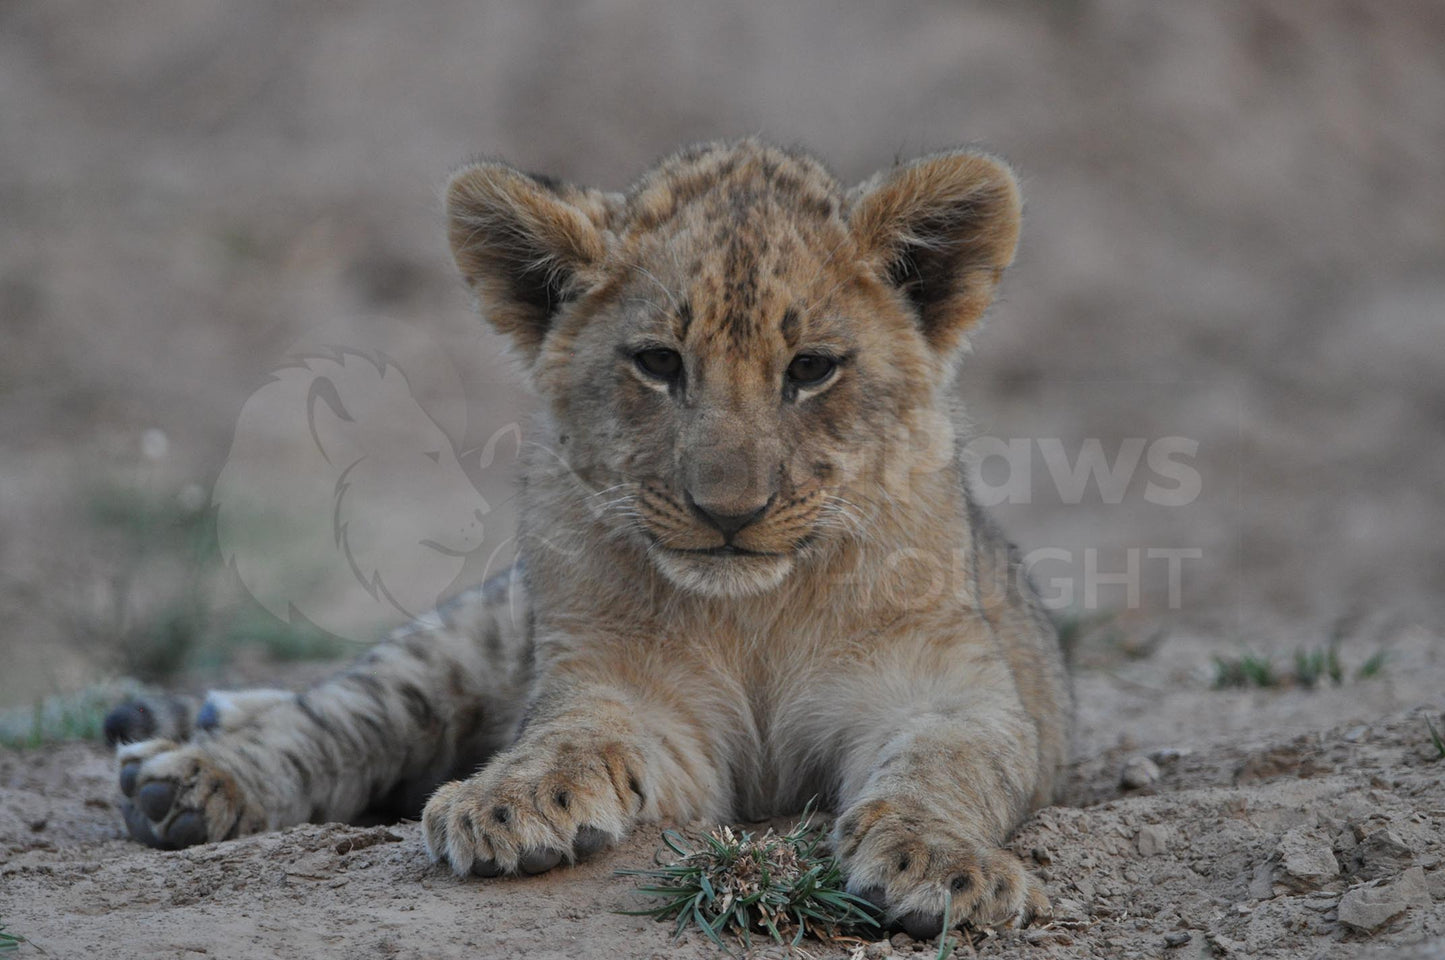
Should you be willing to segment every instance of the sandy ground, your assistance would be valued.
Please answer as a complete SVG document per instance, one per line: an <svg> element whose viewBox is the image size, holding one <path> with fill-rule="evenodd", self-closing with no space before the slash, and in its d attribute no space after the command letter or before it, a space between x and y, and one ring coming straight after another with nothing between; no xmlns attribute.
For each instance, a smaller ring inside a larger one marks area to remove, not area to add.
<svg viewBox="0 0 1445 960"><path fill-rule="evenodd" d="M0 711L28 709L35 697L149 669L139 656L195 597L211 612L197 636L260 621L234 576L179 549L225 465L244 406L297 343L387 348L406 366L417 401L460 450L478 448L532 404L496 341L469 312L444 250L435 191L449 167L478 152L613 189L684 141L755 133L818 150L846 182L930 148L976 139L1018 166L1028 200L1022 252L959 386L980 431L1024 450L1029 472L995 510L1024 548L1062 556L1035 574L1074 616L1111 613L1075 650L1080 716L1068 793L1019 833L1061 912L1055 926L978 943L979 954L1038 956L1445 956L1440 858L1445 801L1423 721L1445 711L1445 214L1445 16L1434 1L1162 5L1145 0L745 4L629 0L387 3L21 0L0 7ZM617 916L628 885L610 872L651 858L652 836L571 872L512 884L457 883L425 867L414 827L312 827L175 854L148 852L123 841L103 752L79 744L0 756L0 920L56 956L711 956L696 939L673 944L662 927ZM1147 496L1148 462L1114 496L1066 496L1049 465L1049 442L1076 456L1092 438L1112 457L1130 438L1194 442L1199 495L1163 506ZM1350 672L1383 649L1380 675L1321 689L1212 690L1212 658L1255 649L1280 664L1335 641ZM226 657L188 653L175 684L297 683L318 672L226 647ZM508 477L502 461L470 478L493 505L486 542L438 594L473 581L506 554ZM1177 598L1148 549L1191 550ZM1122 766L1161 751L1158 781L1124 792ZM1087 570L1124 571L1139 559L1138 591L1088 584ZM307 612L339 605L278 564ZM139 541L131 512L140 503L169 505Z"/></svg>
<svg viewBox="0 0 1445 960"><path fill-rule="evenodd" d="M1039 812L1017 833L1013 848L1034 863L1057 910L1052 923L976 939L980 956L1097 957L1431 957L1445 954L1445 764L1429 742L1422 705L1432 702L1437 719L1445 669L1438 636L1411 631L1391 639L1398 669L1388 675L1319 690L1215 691L1202 688L1183 667L1193 659L1194 638L1169 638L1148 661L1124 661L1081 676L1082 738L1061 803ZM113 764L96 746L74 745L0 757L0 916L55 957L597 957L683 957L716 955L700 934L673 941L669 925L617 914L638 904L614 869L648 866L659 841L651 829L594 861L539 877L502 882L461 881L427 863L414 822L374 827L315 825L178 852L154 852L130 843L113 804ZM816 957L933 954L934 947L901 937L880 945L806 945ZM1125 767L1145 769L1142 786L1121 786Z"/></svg>

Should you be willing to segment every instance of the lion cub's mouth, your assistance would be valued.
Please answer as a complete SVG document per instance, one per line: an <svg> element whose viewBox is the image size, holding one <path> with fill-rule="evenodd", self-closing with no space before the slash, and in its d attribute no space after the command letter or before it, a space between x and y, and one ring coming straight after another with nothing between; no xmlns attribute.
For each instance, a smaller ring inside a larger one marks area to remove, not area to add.
<svg viewBox="0 0 1445 960"><path fill-rule="evenodd" d="M822 495L795 496L744 527L729 533L705 527L683 503L656 485L643 485L630 505L636 510L633 531L642 533L646 556L667 579L686 590L714 596L745 596L776 588L793 570L817 535L815 527Z"/></svg>
<svg viewBox="0 0 1445 960"><path fill-rule="evenodd" d="M725 544L718 546L703 548L686 548L662 547L673 552L686 555L716 557L774 557L786 555L781 551L768 551L749 549L733 544Z"/></svg>

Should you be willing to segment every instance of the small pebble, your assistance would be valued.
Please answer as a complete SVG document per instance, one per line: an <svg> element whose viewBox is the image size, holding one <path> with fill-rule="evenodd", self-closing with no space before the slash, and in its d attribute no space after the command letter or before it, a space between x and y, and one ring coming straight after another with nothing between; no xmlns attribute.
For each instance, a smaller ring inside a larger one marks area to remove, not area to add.
<svg viewBox="0 0 1445 960"><path fill-rule="evenodd" d="M1164 946L1167 948L1176 948L1188 943L1192 938L1192 933L1180 931L1166 934L1164 938Z"/></svg>
<svg viewBox="0 0 1445 960"><path fill-rule="evenodd" d="M1277 859L1279 868L1276 878L1291 888L1301 892L1314 889L1332 880L1339 875L1340 869L1330 842L1306 828L1296 828L1285 833L1277 845L1274 855Z"/></svg>
<svg viewBox="0 0 1445 960"><path fill-rule="evenodd" d="M1077 900L1070 898L1059 898L1054 904L1054 914L1056 918L1065 919L1082 919L1089 915L1084 905Z"/></svg>
<svg viewBox="0 0 1445 960"><path fill-rule="evenodd" d="M1414 852L1410 845L1395 831L1386 828L1373 831L1362 839L1355 853L1360 861L1358 876L1362 879L1378 879L1398 875L1413 863Z"/></svg>
<svg viewBox="0 0 1445 960"><path fill-rule="evenodd" d="M1166 852L1170 845L1170 837L1169 832L1166 828L1157 826L1146 826L1139 829L1136 841L1136 847L1141 856L1158 856Z"/></svg>
<svg viewBox="0 0 1445 960"><path fill-rule="evenodd" d="M1346 892L1340 901L1338 917L1342 924L1363 932L1372 932L1413 906L1430 906L1431 900L1423 870L1417 866L1405 871L1395 882L1387 885L1368 883L1357 886Z"/></svg>
<svg viewBox="0 0 1445 960"><path fill-rule="evenodd" d="M1139 789L1152 785L1160 779L1161 772L1157 764L1147 756L1136 756L1130 758L1123 766L1120 776L1120 784L1126 789Z"/></svg>

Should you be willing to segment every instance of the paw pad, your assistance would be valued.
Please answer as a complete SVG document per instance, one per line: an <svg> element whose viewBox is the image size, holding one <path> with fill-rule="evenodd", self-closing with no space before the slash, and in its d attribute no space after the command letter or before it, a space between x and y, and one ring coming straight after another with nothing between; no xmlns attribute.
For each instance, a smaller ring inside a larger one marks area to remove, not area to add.
<svg viewBox="0 0 1445 960"><path fill-rule="evenodd" d="M521 856L518 865L521 872L531 876L549 871L561 861L562 857L561 852L554 849L546 848L539 850L531 851Z"/></svg>
<svg viewBox="0 0 1445 960"><path fill-rule="evenodd" d="M125 797L132 797L135 792L137 778L141 762L132 760L127 762L122 765L119 776L119 786L122 793Z"/></svg>
<svg viewBox="0 0 1445 960"><path fill-rule="evenodd" d="M161 781L153 781L141 787L135 797L137 807L151 820L157 822L163 821L169 813L176 797L176 786L172 783Z"/></svg>
<svg viewBox="0 0 1445 960"><path fill-rule="evenodd" d="M921 912L912 912L900 918L899 924L907 935L915 940L927 940L935 938L943 931L943 918L941 914L929 914Z"/></svg>

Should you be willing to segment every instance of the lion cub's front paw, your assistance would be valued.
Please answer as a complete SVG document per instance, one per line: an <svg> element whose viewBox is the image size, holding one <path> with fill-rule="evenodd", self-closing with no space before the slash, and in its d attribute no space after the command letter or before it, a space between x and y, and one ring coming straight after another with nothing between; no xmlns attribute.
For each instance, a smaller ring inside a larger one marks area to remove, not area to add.
<svg viewBox="0 0 1445 960"><path fill-rule="evenodd" d="M966 923L978 928L1028 924L1051 909L1041 886L1013 853L971 839L966 831L909 798L862 801L840 816L835 827L835 844L847 877L848 888L882 906L889 921L896 921L909 935L923 940L937 935L945 927L944 909L949 908L948 927Z"/></svg>
<svg viewBox="0 0 1445 960"><path fill-rule="evenodd" d="M220 767L199 746L158 739L122 746L117 752L122 813L133 838L156 848L175 849L260 831L264 826L264 813L248 801L233 775Z"/></svg>
<svg viewBox="0 0 1445 960"><path fill-rule="evenodd" d="M423 833L427 850L433 861L446 861L459 876L469 873L485 877L517 872L536 874L588 855L623 837L635 821L642 805L641 766L636 753L615 742L587 743L567 741L515 747L468 780L444 784L433 796L423 812Z"/></svg>

